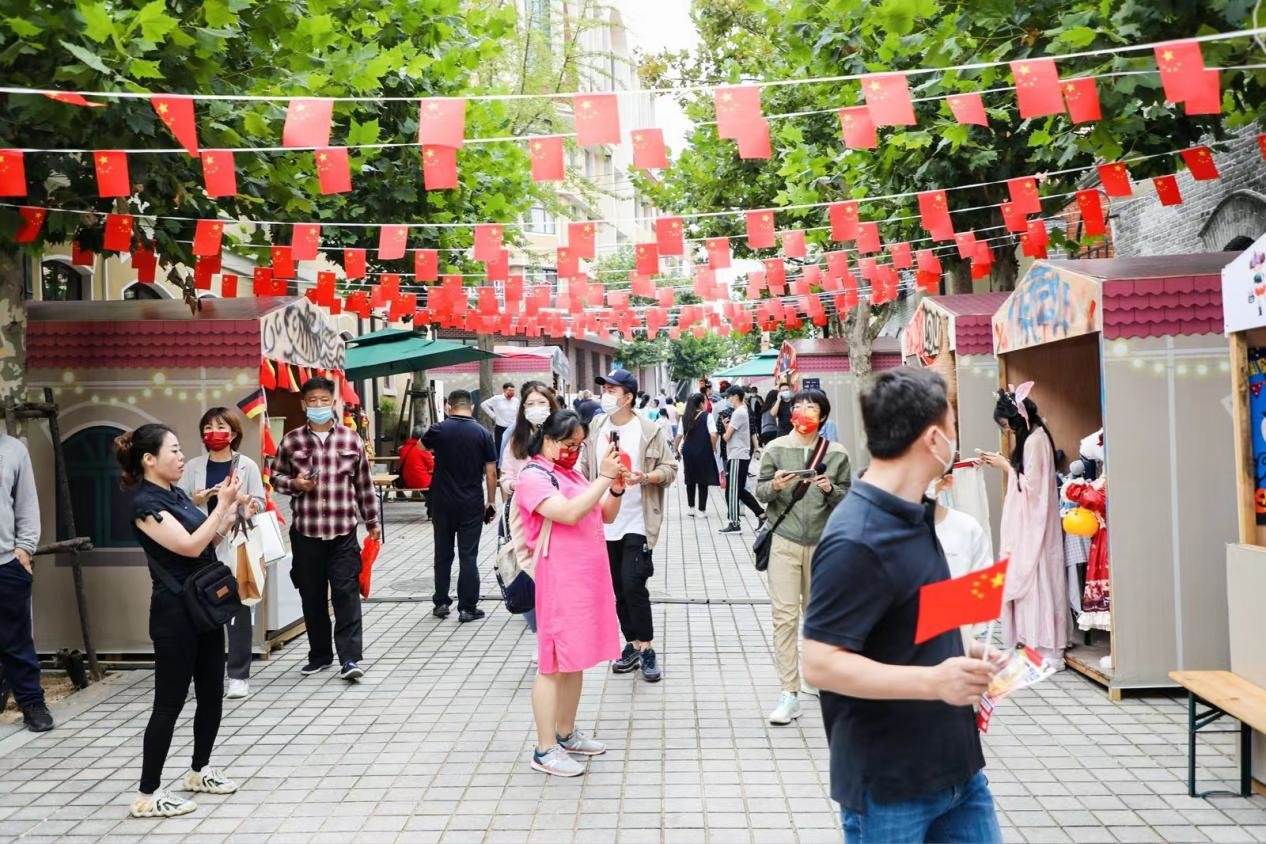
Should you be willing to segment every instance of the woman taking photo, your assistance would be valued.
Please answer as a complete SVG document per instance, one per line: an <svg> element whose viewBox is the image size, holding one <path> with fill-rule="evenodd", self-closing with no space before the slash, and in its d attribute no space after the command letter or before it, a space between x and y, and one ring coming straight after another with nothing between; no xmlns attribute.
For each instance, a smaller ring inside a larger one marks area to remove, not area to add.
<svg viewBox="0 0 1266 844"><path fill-rule="evenodd" d="M254 461L238 451L243 435L241 423L233 412L224 407L212 407L204 413L199 423L202 440L207 453L193 458L186 463L179 487L204 514L214 512L218 503L218 492L228 477L235 457L237 461L236 474L241 480L241 490L250 497L262 501L265 495L260 469ZM249 695L249 678L252 656L252 631L253 609L244 605L227 626L228 651L226 699L242 699ZM231 569L236 571L236 560L229 542L218 543L216 557Z"/></svg>
<svg viewBox="0 0 1266 844"><path fill-rule="evenodd" d="M708 487L720 485L719 474L715 455L717 436L712 432L705 407L707 399L702 393L695 393L688 399L682 419L682 432L677 441L677 448L683 464L689 515L695 516L696 492L698 496L698 513L706 514Z"/></svg>
<svg viewBox="0 0 1266 844"><path fill-rule="evenodd" d="M144 735L140 792L129 809L133 817L172 817L194 811L196 804L160 789L162 770L191 679L195 689L194 741L192 766L183 779L184 790L225 795L237 791L237 784L208 763L221 719L224 665L224 633L218 629L200 633L194 626L183 597L162 584L165 579L181 584L198 568L216 562L215 544L224 538L240 504L246 503L241 474L230 477L217 489L215 509L206 517L178 486L184 467L183 453L174 432L164 424L150 423L116 439L115 446L124 486L136 488L132 508L134 534L149 562L153 586L149 625L154 648L155 703Z"/></svg>
<svg viewBox="0 0 1266 844"><path fill-rule="evenodd" d="M624 491L623 471L618 454L613 448L602 457L599 476L590 484L574 468L589 431L574 411L562 410L551 413L534 436L529 449L531 458L519 474L514 499L521 513L526 543L536 559L535 578L539 672L533 688L532 701L538 736L531 763L533 769L552 775L570 777L583 774L586 768L571 755L594 756L605 752L607 748L575 727L584 669L621 657L621 640L603 524L615 521Z"/></svg>

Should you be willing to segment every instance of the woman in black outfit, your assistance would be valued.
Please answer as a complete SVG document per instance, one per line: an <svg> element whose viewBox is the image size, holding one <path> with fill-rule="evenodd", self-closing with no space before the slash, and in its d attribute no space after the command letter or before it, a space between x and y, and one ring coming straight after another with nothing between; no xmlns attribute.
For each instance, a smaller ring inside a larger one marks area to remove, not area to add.
<svg viewBox="0 0 1266 844"><path fill-rule="evenodd" d="M704 406L707 399L702 393L694 393L687 401L682 421L683 429L677 440L677 447L683 463L689 514L693 517L697 490L699 513L706 513L707 490L709 486L719 486L719 476L715 453L717 437L709 428L708 415Z"/></svg>
<svg viewBox="0 0 1266 844"><path fill-rule="evenodd" d="M241 475L227 479L219 489L215 510L205 516L178 486L185 460L174 432L166 425L150 423L116 439L115 446L125 486L136 488L132 509L134 534L148 558L153 586L149 625L154 647L155 702L144 736L140 792L129 810L133 817L172 817L193 811L197 805L160 788L162 770L191 679L195 689L194 745L192 767L182 780L186 791L229 795L237 790L237 784L208 763L221 718L225 657L223 629L201 632L195 629L181 596L165 587L155 569L160 569L179 583L208 562L216 562L214 545L223 538L239 504L248 500L241 490Z"/></svg>

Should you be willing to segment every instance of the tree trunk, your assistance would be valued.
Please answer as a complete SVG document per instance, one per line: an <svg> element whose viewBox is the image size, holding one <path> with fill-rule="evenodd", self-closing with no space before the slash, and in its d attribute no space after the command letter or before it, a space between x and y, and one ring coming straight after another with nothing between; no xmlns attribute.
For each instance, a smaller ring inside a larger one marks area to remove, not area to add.
<svg viewBox="0 0 1266 844"><path fill-rule="evenodd" d="M973 292L973 281L971 277L971 266L969 261L962 260L955 263L950 271L951 283L950 294L969 294Z"/></svg>
<svg viewBox="0 0 1266 844"><path fill-rule="evenodd" d="M11 398L16 402L23 402L26 398L25 376L27 371L26 336L26 317L24 293L23 273L26 256L19 254L0 254L0 398Z"/></svg>
<svg viewBox="0 0 1266 844"><path fill-rule="evenodd" d="M872 374L872 337L870 333L871 311L868 299L863 301L844 322L842 327L849 349L849 365L852 376L854 395L849 408L836 411L850 413L856 437L852 448L846 443L853 465L865 465L866 441L859 400L860 390Z"/></svg>
<svg viewBox="0 0 1266 844"><path fill-rule="evenodd" d="M992 269L990 278L991 290L1001 292L1014 291L1018 276L1018 261L1013 248L995 251L995 262Z"/></svg>
<svg viewBox="0 0 1266 844"><path fill-rule="evenodd" d="M480 402L485 401L494 395L494 385L493 358L488 358L480 361L479 368L479 382ZM494 347L494 335L480 333L476 335L477 348L484 351L492 352ZM491 431L493 427L493 420L486 420L484 424ZM477 419L479 418L479 411L476 407L474 411Z"/></svg>

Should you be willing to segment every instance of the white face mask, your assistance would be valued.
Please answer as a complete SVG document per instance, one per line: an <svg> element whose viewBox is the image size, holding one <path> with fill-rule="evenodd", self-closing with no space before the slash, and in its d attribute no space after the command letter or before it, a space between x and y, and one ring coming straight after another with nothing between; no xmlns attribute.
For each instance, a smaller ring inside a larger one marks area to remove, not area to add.
<svg viewBox="0 0 1266 844"><path fill-rule="evenodd" d="M604 392L601 399L601 406L605 414L609 415L613 413L617 410L619 402L618 398L615 394Z"/></svg>
<svg viewBox="0 0 1266 844"><path fill-rule="evenodd" d="M933 449L933 455L942 465L945 473L950 472L952 470L958 451L956 441L951 439L941 431L938 427L934 432L949 445L949 457L943 460Z"/></svg>
<svg viewBox="0 0 1266 844"><path fill-rule="evenodd" d="M779 393L779 397L784 401L789 401L793 398L793 393L789 390L784 390Z"/></svg>
<svg viewBox="0 0 1266 844"><path fill-rule="evenodd" d="M540 426L549 416L551 412L548 407L533 406L526 408L524 412L525 418L532 426Z"/></svg>

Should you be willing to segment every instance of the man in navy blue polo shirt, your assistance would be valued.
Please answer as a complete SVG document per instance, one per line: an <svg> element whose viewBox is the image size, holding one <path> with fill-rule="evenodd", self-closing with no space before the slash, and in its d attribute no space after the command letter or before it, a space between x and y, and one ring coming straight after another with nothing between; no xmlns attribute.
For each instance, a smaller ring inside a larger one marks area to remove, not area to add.
<svg viewBox="0 0 1266 844"><path fill-rule="evenodd" d="M831 794L841 804L845 842L1001 842L993 799L983 773L984 761L973 709L996 671L974 644L972 656L964 656L961 634L954 629L920 645L914 645L920 587L950 578L947 561L935 535L933 503L923 497L929 482L945 474L956 458L955 425L942 378L931 371L904 367L881 374L861 396L863 423L873 462L830 518L813 557L811 597L804 623L804 679L821 689L821 703L831 756Z"/></svg>

